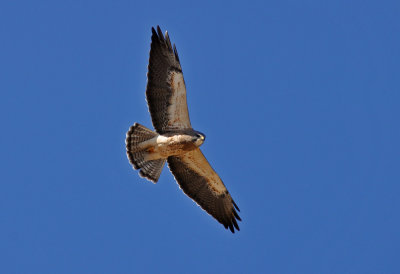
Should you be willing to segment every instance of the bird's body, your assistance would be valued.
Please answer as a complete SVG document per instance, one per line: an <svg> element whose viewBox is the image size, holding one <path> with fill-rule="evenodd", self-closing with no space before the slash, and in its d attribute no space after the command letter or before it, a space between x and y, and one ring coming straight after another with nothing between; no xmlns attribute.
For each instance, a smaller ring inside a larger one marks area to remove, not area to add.
<svg viewBox="0 0 400 274"><path fill-rule="evenodd" d="M155 132L137 123L130 127L126 137L126 146L128 159L135 169L140 169L139 174L152 182L156 183L166 162L182 190L207 212L215 218L227 228L234 232L234 228L239 229L237 222L240 218L235 209L239 210L222 181L206 159L199 148L205 140L205 135L193 129L190 122L186 98L186 89L181 67L175 45L172 47L168 34L164 37L159 26L156 31L153 27L152 42L151 46L146 97Z"/></svg>
<svg viewBox="0 0 400 274"><path fill-rule="evenodd" d="M184 154L197 148L202 143L201 138L198 142L192 135L181 133L178 134L174 133L167 134L159 135L140 143L136 146L135 150L142 151L143 149L146 153L144 160L146 161L162 159L166 159L170 156L178 156Z"/></svg>

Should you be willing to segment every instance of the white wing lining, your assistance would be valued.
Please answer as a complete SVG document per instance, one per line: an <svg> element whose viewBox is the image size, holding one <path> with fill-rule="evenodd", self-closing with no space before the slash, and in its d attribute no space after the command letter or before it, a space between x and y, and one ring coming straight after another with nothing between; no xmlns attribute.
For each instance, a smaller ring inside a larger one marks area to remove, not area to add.
<svg viewBox="0 0 400 274"><path fill-rule="evenodd" d="M188 110L186 95L186 89L184 80L182 72L172 71L169 76L170 82L170 86L172 91L172 95L170 101L170 105L168 108L168 124L167 128L186 129L191 127Z"/></svg>

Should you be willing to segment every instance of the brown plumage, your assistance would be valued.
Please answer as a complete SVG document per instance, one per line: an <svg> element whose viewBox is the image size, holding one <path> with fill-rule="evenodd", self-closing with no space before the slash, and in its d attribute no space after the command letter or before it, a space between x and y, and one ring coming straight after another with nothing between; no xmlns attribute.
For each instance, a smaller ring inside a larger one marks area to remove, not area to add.
<svg viewBox="0 0 400 274"><path fill-rule="evenodd" d="M178 55L175 45L172 46L168 33L164 35L158 26L157 31L152 27L151 47L147 78L146 97L155 132L137 123L130 128L126 137L126 147L128 159L135 169L140 169L139 175L155 183L157 182L166 161L180 188L203 209L212 216L226 228L232 231L239 230L237 220L242 221L237 213L239 209L220 178L204 156L199 148L205 139L204 134L194 130L191 125L189 117L186 96L186 88Z"/></svg>

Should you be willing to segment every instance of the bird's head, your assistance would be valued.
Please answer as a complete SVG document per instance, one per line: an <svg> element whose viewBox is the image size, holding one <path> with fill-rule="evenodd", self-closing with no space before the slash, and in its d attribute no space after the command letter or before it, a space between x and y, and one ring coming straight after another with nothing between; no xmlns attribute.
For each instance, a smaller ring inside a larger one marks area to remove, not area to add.
<svg viewBox="0 0 400 274"><path fill-rule="evenodd" d="M203 133L196 131L193 137L193 141L196 146L199 147L202 145L205 140L206 137L205 136Z"/></svg>

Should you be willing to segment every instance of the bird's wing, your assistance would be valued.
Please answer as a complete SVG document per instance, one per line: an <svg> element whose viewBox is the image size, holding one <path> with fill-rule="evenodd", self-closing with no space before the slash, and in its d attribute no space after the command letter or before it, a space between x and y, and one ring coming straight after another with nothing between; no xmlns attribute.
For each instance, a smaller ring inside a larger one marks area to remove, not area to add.
<svg viewBox="0 0 400 274"><path fill-rule="evenodd" d="M148 77L146 92L146 97L154 128L160 134L172 131L187 129L191 129L191 125L189 117L186 96L186 89L181 66L179 60L178 54L175 45L172 46L167 31L164 37L159 25L156 30L152 28L151 46L147 77Z"/></svg>
<svg viewBox="0 0 400 274"><path fill-rule="evenodd" d="M229 228L234 234L234 228L239 229L236 219L240 221L241 220L235 208L240 211L219 176L213 169L199 148L180 156L171 156L167 159L169 167L177 182L186 195L195 201L198 205L212 216L226 228Z"/></svg>

